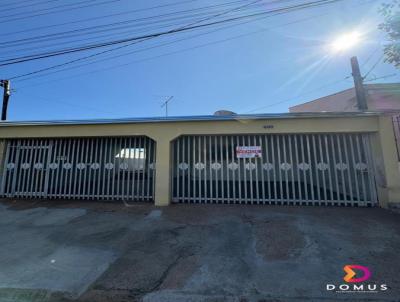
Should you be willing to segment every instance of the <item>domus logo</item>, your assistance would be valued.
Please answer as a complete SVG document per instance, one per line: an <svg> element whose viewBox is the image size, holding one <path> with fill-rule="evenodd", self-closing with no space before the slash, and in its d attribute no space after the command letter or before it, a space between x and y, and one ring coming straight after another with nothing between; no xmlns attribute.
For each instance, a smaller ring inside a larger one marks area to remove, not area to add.
<svg viewBox="0 0 400 302"><path fill-rule="evenodd" d="M326 284L326 291L333 291L337 293L344 293L342 292L351 293L376 293L384 291L388 289L386 284L364 283L371 278L371 272L369 268L364 266L358 265L346 265L342 268L346 274L342 279L347 283L343 284Z"/></svg>
<svg viewBox="0 0 400 302"><path fill-rule="evenodd" d="M357 283L365 281L369 279L371 275L371 274L368 268L363 266L357 265L345 265L343 269L347 274L346 274L344 278L343 278L345 282L352 283ZM354 278L357 274L354 270L355 269L360 271L364 274L362 277Z"/></svg>

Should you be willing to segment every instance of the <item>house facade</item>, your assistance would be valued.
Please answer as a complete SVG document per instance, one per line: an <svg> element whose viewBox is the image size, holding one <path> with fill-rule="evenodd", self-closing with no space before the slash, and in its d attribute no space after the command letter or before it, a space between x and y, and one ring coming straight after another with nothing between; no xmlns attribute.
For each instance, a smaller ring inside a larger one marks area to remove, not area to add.
<svg viewBox="0 0 400 302"><path fill-rule="evenodd" d="M146 201L162 207L171 203L270 204L307 205L381 206L396 205L400 200L400 175L397 165L396 147L391 117L382 113L298 113L251 115L206 116L136 119L71 121L15 122L0 122L1 174L0 196L8 198L72 199L121 201L125 202Z"/></svg>

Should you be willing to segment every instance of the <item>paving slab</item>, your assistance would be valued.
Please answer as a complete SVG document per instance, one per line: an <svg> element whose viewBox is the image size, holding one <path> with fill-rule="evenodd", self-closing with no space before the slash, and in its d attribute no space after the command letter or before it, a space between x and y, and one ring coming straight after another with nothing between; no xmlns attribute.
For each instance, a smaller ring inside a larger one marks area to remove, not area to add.
<svg viewBox="0 0 400 302"><path fill-rule="evenodd" d="M400 214L379 208L301 207L219 205L178 205L160 208L147 204L126 207L123 203L57 201L18 201L3 201L0 208L0 301L13 302L37 301L45 302L170 301L399 301L400 295ZM386 285L388 290L373 292L356 292L327 290L327 284L338 286L345 283L343 267L348 264L356 264L368 267L372 275L363 285Z"/></svg>

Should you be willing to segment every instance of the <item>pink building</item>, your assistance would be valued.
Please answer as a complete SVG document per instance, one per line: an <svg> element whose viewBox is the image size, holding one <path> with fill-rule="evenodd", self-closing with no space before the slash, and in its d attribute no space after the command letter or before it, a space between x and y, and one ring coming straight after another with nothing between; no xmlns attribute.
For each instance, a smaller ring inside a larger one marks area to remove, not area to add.
<svg viewBox="0 0 400 302"><path fill-rule="evenodd" d="M366 93L368 107L368 111L382 111L387 112L393 116L393 124L396 137L395 136L398 152L398 157L400 162L400 83L392 83L388 84L368 84L364 85ZM289 112L358 112L356 96L354 87L349 89L295 106L289 108Z"/></svg>
<svg viewBox="0 0 400 302"><path fill-rule="evenodd" d="M346 90L295 106L289 108L289 112L321 112L325 111L330 112L353 112L358 111L354 87ZM369 111L400 111L400 83L392 83L390 84L366 84L365 87L367 100Z"/></svg>

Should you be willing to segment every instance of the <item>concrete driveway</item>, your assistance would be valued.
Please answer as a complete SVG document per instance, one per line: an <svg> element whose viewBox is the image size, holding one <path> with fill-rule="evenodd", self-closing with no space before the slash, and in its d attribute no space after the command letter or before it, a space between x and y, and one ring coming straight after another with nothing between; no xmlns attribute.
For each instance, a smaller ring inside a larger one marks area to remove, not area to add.
<svg viewBox="0 0 400 302"><path fill-rule="evenodd" d="M23 201L3 201L0 205L0 302L31 301L83 301L87 302L110 301L310 301L400 301L400 214L377 208L352 208L202 205L177 205L162 209L140 204L133 206L106 203L59 201L45 202ZM345 274L342 267L348 264L356 264L368 267L372 275L364 284L364 292L338 291ZM378 286L376 290L366 290L367 284ZM335 290L326 290L328 284L336 286ZM387 285L388 290L380 291L381 284Z"/></svg>

